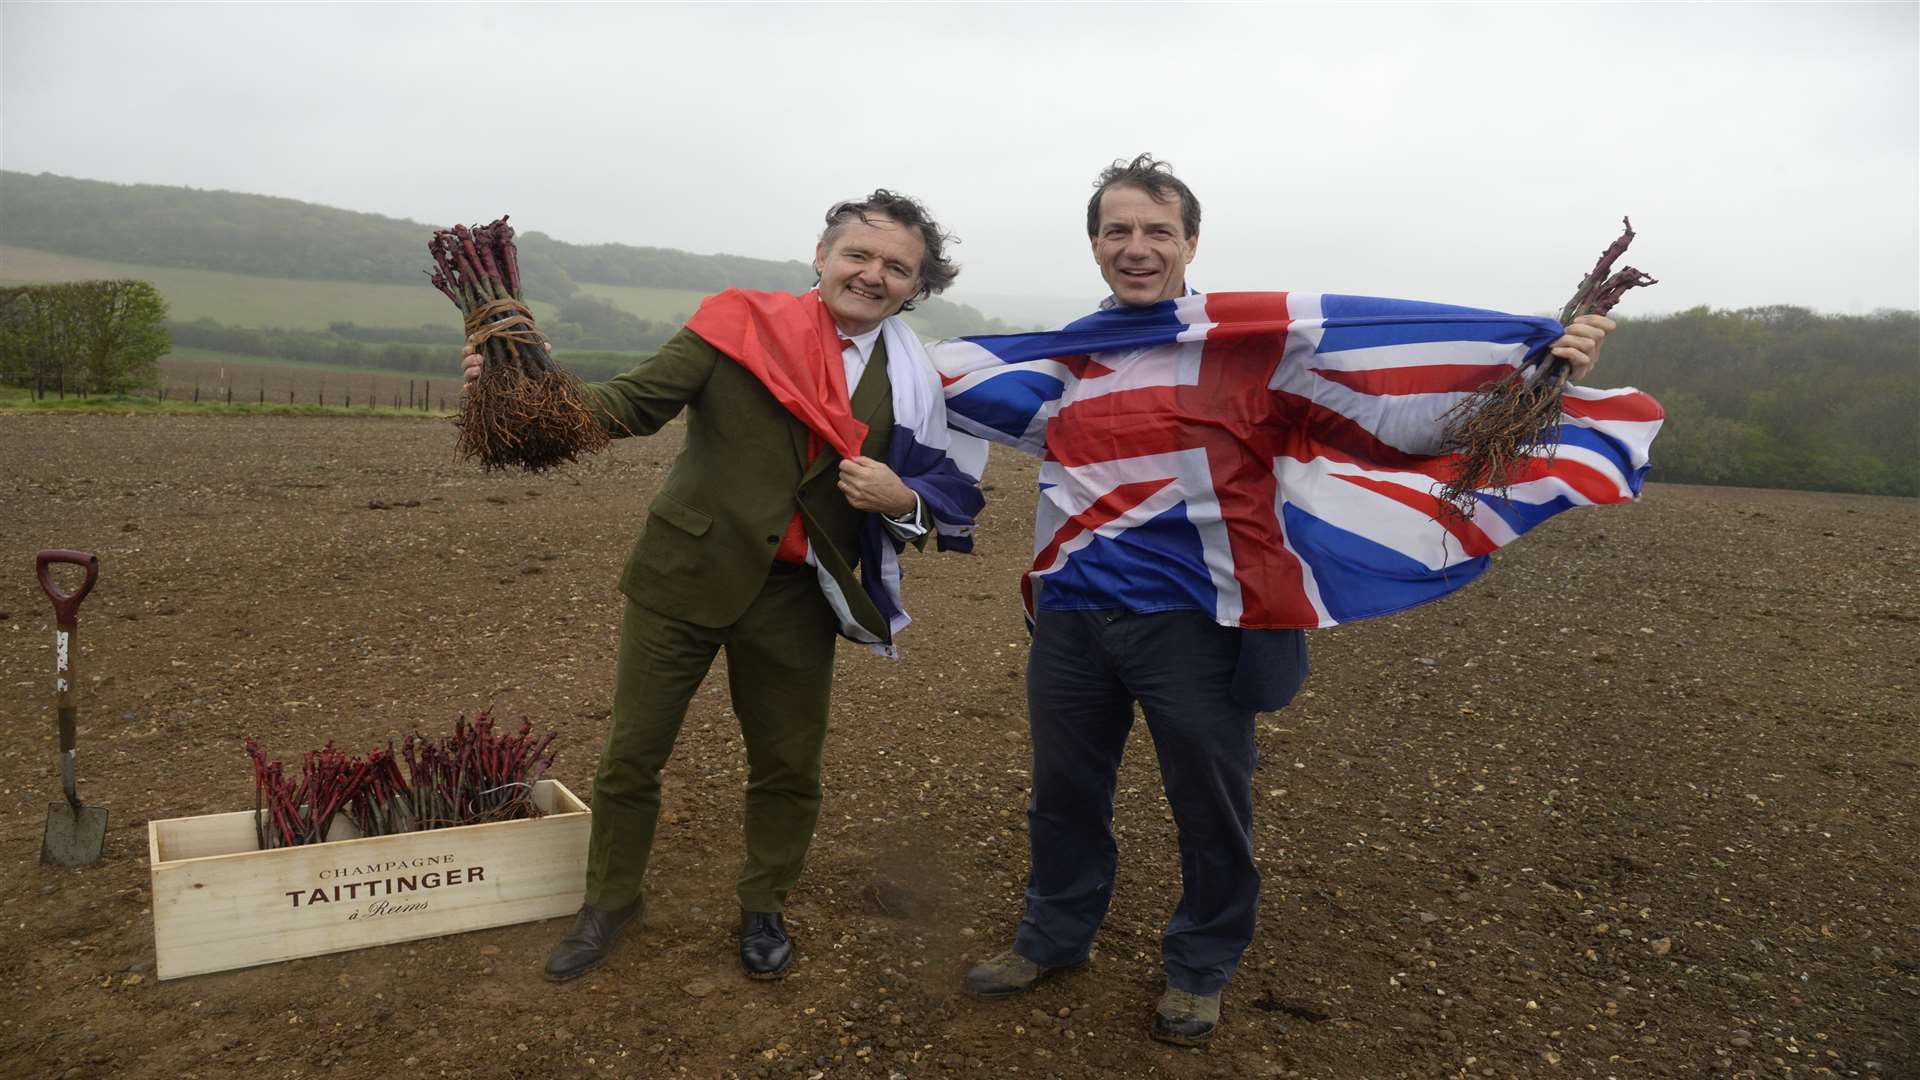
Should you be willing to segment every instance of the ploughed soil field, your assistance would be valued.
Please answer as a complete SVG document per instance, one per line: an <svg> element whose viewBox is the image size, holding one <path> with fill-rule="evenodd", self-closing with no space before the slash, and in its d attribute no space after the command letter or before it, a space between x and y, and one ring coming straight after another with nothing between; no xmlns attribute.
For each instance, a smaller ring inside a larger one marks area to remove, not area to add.
<svg viewBox="0 0 1920 1080"><path fill-rule="evenodd" d="M786 981L755 984L739 974L732 937L744 754L720 667L695 700L669 771L645 921L592 976L554 987L537 972L564 919L162 982L156 978L145 822L252 807L247 735L287 758L330 739L357 752L487 706L562 734L554 776L586 794L607 721L620 599L613 582L680 437L676 426L549 477L488 476L453 459L451 427L430 419L0 416L0 790L0 1075L11 1077L1713 1077L1920 1076L1920 507L1908 500L1654 485L1641 505L1567 514L1520 542L1464 593L1417 611L1312 635L1314 673L1296 704L1258 720L1257 850L1265 873L1258 934L1225 998L1222 1030L1209 1048L1183 1051L1149 1041L1146 1021L1161 986L1157 939L1179 892L1175 836L1144 727L1136 728L1116 796L1121 878L1091 965L1010 1002L979 1003L959 989L966 965L1007 945L1021 909L1028 763L1017 579L1029 555L1033 467L998 455L977 556L908 556L910 628L897 663L842 644L821 829L789 913L800 957ZM56 797L50 607L32 581L31 553L54 546L98 551L103 573L79 617L81 792L112 811L104 862L68 870L36 862L47 804Z"/></svg>

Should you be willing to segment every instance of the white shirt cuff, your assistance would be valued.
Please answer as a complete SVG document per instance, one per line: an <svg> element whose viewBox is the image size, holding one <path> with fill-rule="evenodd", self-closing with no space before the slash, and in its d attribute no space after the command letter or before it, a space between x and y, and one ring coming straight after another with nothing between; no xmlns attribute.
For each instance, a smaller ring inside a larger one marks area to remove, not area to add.
<svg viewBox="0 0 1920 1080"><path fill-rule="evenodd" d="M919 521L923 505L919 494L914 492L915 506L913 510L897 518L881 514L882 522L890 533L896 538L902 541L910 541L926 534L927 530Z"/></svg>

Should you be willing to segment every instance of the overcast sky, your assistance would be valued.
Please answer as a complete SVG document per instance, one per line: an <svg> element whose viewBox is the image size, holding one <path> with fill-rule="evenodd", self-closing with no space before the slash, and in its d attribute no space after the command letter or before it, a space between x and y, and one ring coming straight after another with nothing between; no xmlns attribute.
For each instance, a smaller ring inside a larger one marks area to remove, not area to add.
<svg viewBox="0 0 1920 1080"><path fill-rule="evenodd" d="M267 193L440 224L511 214L517 226L577 242L613 241L774 258L808 258L826 205L881 185L920 196L962 240L957 299L1015 293L1089 303L1104 293L1086 245L1083 211L1093 175L1109 160L1147 150L1172 162L1203 202L1202 245L1189 278L1200 288L1362 292L1530 311L1556 309L1628 212L1642 235L1628 259L1664 283L1625 302L1624 313L1790 302L1843 313L1920 304L1920 4L1199 6L1040 5L638 6L7 4L0 8L0 164L12 170Z"/></svg>

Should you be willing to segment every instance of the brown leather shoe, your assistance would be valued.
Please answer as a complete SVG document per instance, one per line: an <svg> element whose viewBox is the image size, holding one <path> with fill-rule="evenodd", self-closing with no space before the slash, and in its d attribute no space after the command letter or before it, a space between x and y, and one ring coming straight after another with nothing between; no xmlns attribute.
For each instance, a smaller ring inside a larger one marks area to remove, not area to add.
<svg viewBox="0 0 1920 1080"><path fill-rule="evenodd" d="M545 965L544 975L549 981L560 982L577 978L601 964L608 956L615 938L623 927L642 913L645 899L641 896L622 909L609 910L583 904L577 915L572 931L554 947Z"/></svg>

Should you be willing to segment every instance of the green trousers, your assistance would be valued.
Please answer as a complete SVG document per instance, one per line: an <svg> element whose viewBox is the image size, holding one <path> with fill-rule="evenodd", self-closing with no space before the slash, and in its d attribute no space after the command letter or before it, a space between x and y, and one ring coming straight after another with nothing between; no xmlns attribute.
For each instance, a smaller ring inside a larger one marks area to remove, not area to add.
<svg viewBox="0 0 1920 1080"><path fill-rule="evenodd" d="M661 807L661 777L691 700L721 647L727 650L730 696L746 745L749 774L744 806L745 857L736 888L744 911L779 911L800 874L822 802L821 766L827 723L837 623L811 569L798 572L775 569L743 616L731 626L711 629L675 619L628 601L623 619L610 730L594 782L585 901L604 910L622 908L639 897Z"/></svg>

